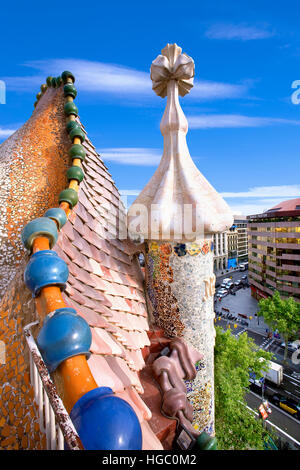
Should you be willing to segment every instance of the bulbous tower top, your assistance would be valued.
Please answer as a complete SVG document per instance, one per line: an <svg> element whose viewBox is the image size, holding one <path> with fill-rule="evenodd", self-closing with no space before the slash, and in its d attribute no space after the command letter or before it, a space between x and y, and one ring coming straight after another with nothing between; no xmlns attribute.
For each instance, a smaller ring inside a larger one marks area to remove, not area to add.
<svg viewBox="0 0 300 470"><path fill-rule="evenodd" d="M130 236L147 240L176 241L191 241L198 240L206 234L226 231L233 224L233 216L227 204L196 167L189 153L186 138L188 123L179 103L179 96L187 95L193 86L194 72L194 61L175 44L167 44L160 55L152 62L151 69L152 88L158 96L167 97L167 103L160 127L164 140L164 149L160 164L150 180L129 209L128 214L128 228Z"/></svg>

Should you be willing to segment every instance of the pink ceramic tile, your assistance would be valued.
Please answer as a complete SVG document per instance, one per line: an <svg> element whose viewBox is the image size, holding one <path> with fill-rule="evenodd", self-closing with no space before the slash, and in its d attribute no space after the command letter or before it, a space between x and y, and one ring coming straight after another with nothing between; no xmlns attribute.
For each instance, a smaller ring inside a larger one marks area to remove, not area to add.
<svg viewBox="0 0 300 470"><path fill-rule="evenodd" d="M81 235L74 229L73 230L73 245L74 245L81 251L83 247L83 239Z"/></svg>
<svg viewBox="0 0 300 470"><path fill-rule="evenodd" d="M142 412L143 418L143 419L147 420L147 421L151 419L152 415L151 411L146 405L140 396L136 391L133 387L126 389L131 399L140 410Z"/></svg>
<svg viewBox="0 0 300 470"><path fill-rule="evenodd" d="M124 388L122 381L118 377L111 369L103 357L99 355L93 355L88 359L88 364L95 380L99 387L109 387L115 392L121 392Z"/></svg>
<svg viewBox="0 0 300 470"><path fill-rule="evenodd" d="M128 360L129 366L132 370L138 371L142 369L145 365L145 363L143 359L141 351L136 351L125 349L126 359L127 362Z"/></svg>
<svg viewBox="0 0 300 470"><path fill-rule="evenodd" d="M93 300L103 302L105 301L105 298L103 294L98 290L90 287L86 285L84 287L84 293L86 297L88 297ZM97 305L98 307L98 304Z"/></svg>
<svg viewBox="0 0 300 470"><path fill-rule="evenodd" d="M111 304L111 308L114 310L126 311L131 313L132 312L132 308L129 306L127 302L128 302L126 298L125 300L124 298L107 295L107 299L109 300Z"/></svg>
<svg viewBox="0 0 300 470"><path fill-rule="evenodd" d="M136 414L138 419L140 422L144 420L143 411L132 399L130 395L127 390L128 389L125 389L121 391L117 393L116 392L116 396L126 401L133 409Z"/></svg>
<svg viewBox="0 0 300 470"><path fill-rule="evenodd" d="M97 328L97 331L95 327L91 328L92 338L92 343L90 349L91 352L96 354L105 355L110 355L112 354L112 350L109 344L100 337L97 333L98 329Z"/></svg>
<svg viewBox="0 0 300 470"><path fill-rule="evenodd" d="M123 356L124 355L123 350L124 349L119 346L113 338L107 331L100 328L94 328L94 332L98 335L98 337L102 340L109 346L111 350L111 354L119 356Z"/></svg>
<svg viewBox="0 0 300 470"><path fill-rule="evenodd" d="M85 226L80 217L76 217L75 222L74 220L73 228L75 228L79 234L83 237L84 237L85 231Z"/></svg>
<svg viewBox="0 0 300 470"><path fill-rule="evenodd" d="M55 251L57 253L60 258L62 258L69 266L70 259L67 255L61 248L58 243L54 246L53 251Z"/></svg>
<svg viewBox="0 0 300 470"><path fill-rule="evenodd" d="M143 389L139 378L137 373L129 368L124 359L118 357L106 356L105 359L112 369L118 376L122 380L124 387L133 386L137 389Z"/></svg>
<svg viewBox="0 0 300 470"><path fill-rule="evenodd" d="M68 238L72 241L74 241L75 235L74 237L73 229L72 225L70 221L68 221L64 226L61 231L63 234L67 235Z"/></svg>
<svg viewBox="0 0 300 470"><path fill-rule="evenodd" d="M88 220L88 213L85 208L81 203L80 201L79 201L76 207L76 214L81 218L83 222L87 222Z"/></svg>
<svg viewBox="0 0 300 470"><path fill-rule="evenodd" d="M125 278L126 280L126 277L121 275L120 273L116 271L111 269L110 272L111 279L116 283L120 284L124 284L123 279Z"/></svg>
<svg viewBox="0 0 300 470"><path fill-rule="evenodd" d="M72 308L75 308L78 314L84 318L88 323L91 326L107 329L107 331L111 332L114 331L114 327L109 323L107 321L101 314L98 314L92 310L88 308L78 304L71 298L68 298L68 302Z"/></svg>

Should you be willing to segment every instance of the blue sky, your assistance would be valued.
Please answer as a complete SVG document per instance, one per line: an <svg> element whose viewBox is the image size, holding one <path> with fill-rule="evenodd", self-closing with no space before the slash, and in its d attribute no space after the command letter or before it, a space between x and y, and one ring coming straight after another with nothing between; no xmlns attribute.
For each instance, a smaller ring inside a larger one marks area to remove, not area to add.
<svg viewBox="0 0 300 470"><path fill-rule="evenodd" d="M296 1L279 2L263 1L193 1L137 2L133 1L97 2L58 2L54 0L45 4L38 2L6 2L1 8L1 56L0 79L6 83L6 104L0 104L0 142L30 118L36 94L48 75L58 76L63 70L70 70L75 74L78 93L76 100L81 119L92 141L102 155L119 189L134 191L141 190L155 171L162 152L163 142L159 127L166 101L152 91L149 71L151 63L167 43L176 43L195 60L195 87L180 102L190 124L187 139L191 154L197 166L215 188L223 194L234 213L258 213L273 206L282 200L300 196L299 144L300 128L300 106L292 103L292 83L300 78L300 36L299 23L300 7Z"/></svg>

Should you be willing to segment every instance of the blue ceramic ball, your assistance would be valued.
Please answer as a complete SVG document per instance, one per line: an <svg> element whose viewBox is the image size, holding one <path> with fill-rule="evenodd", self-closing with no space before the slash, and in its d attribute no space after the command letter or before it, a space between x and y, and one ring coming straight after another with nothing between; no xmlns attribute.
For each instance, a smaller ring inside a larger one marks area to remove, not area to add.
<svg viewBox="0 0 300 470"><path fill-rule="evenodd" d="M79 399L71 411L70 416L79 435L83 445L86 450L142 450L142 435L140 423L132 407L124 400L114 395L112 389L105 387L99 387L87 393Z"/></svg>

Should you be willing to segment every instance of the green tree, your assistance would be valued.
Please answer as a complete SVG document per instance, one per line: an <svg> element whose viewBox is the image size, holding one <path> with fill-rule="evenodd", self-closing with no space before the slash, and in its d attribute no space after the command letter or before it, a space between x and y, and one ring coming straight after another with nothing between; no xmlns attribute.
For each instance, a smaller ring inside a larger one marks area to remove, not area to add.
<svg viewBox="0 0 300 470"><path fill-rule="evenodd" d="M282 299L278 291L275 291L273 296L259 301L259 308L258 315L263 317L266 324L273 330L277 329L280 334L283 338L285 343L284 361L286 364L288 351L288 342L297 338L299 333L300 323L300 303L295 301L292 297L286 299Z"/></svg>
<svg viewBox="0 0 300 470"><path fill-rule="evenodd" d="M254 372L257 377L261 377L268 368L268 362L271 358L272 354L257 348L253 340L245 333L237 337L233 336L228 329L225 333L220 327L216 327L215 362L215 417L216 436L218 440L218 448L224 450L230 450L263 449L263 441L267 434L261 423L246 406L245 396L249 388L249 371ZM262 356L267 361L259 361Z"/></svg>

